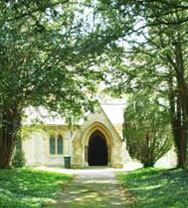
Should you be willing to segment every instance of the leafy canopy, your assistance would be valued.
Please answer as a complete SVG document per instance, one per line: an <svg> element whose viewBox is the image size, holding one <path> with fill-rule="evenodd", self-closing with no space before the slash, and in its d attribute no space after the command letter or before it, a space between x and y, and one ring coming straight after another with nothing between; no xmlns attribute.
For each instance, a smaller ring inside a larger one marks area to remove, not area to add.
<svg viewBox="0 0 188 208"><path fill-rule="evenodd" d="M85 110L92 110L95 100L92 94L96 91L103 74L99 64L104 62L107 56L103 54L108 46L106 45L105 38L101 38L103 31L99 31L98 27L94 27L92 24L88 26L88 21L85 17L85 11L83 6L79 7L74 2L50 0L51 1L5 1L0 3L0 44L1 48L0 57L0 104L2 113L4 106L17 109L21 111L28 106L44 106L51 110L62 112L66 115L71 114L78 116Z"/></svg>
<svg viewBox="0 0 188 208"><path fill-rule="evenodd" d="M124 137L126 141L128 150L132 158L137 159L146 167L154 165L156 161L162 157L171 147L172 143L171 132L169 128L169 114L167 108L161 105L158 99L154 97L145 97L145 94L137 94L133 95L129 102L124 114L125 125L124 130Z"/></svg>

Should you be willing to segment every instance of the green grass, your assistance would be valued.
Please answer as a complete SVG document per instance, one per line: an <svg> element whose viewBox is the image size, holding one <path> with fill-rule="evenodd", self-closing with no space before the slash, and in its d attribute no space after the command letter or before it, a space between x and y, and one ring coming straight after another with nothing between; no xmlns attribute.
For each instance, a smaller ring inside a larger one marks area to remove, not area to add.
<svg viewBox="0 0 188 208"><path fill-rule="evenodd" d="M156 169L141 169L128 174L121 174L116 177L123 185L125 189L125 195L127 195L127 201L128 207L141 208L188 208L188 172L178 169Z"/></svg>
<svg viewBox="0 0 188 208"><path fill-rule="evenodd" d="M16 170L0 170L0 208L29 208L33 207L34 208L45 207L45 204L51 203L55 199L57 192L61 190L66 182L70 181L72 177L68 175L57 173L51 173L43 171L38 171L30 169L18 169Z"/></svg>

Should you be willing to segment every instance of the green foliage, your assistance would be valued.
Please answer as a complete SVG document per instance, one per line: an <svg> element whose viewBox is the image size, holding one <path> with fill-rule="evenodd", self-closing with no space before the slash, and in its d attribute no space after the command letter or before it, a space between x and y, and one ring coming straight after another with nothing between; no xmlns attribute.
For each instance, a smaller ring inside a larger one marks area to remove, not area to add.
<svg viewBox="0 0 188 208"><path fill-rule="evenodd" d="M125 15L126 16L127 9L132 15L133 26L128 33L129 37L127 39L127 34L124 34L123 41L126 46L120 62L109 62L114 70L111 70L113 74L110 81L108 81L110 91L112 91L117 95L124 93L134 93L141 90L151 94L156 94L169 102L169 109L171 116L171 128L178 158L178 167L184 168L187 158L187 150L186 150L188 138L187 128L188 124L188 66L188 60L187 55L188 50L187 19L187 1L183 0L149 1L146 0L138 1L129 0L131 1L115 1L112 7Z"/></svg>
<svg viewBox="0 0 188 208"><path fill-rule="evenodd" d="M47 3L37 5L35 1L21 3L17 2L1 3L0 7L1 13L1 54L0 65L2 69L0 73L0 84L1 94L0 101L9 107L16 103L18 108L22 109L31 105L36 106L44 106L52 110L58 110L65 114L74 112L77 117L86 105L85 111L92 109L92 99L88 100L84 93L91 93L96 90L94 83L102 77L99 69L91 69L89 63L95 56L92 51L88 51L87 55L83 56L84 48L84 42L88 34L81 35L79 23L76 19L74 12L78 11L78 16L81 14L78 8L68 3L60 1L59 2L51 0Z"/></svg>
<svg viewBox="0 0 188 208"><path fill-rule="evenodd" d="M157 160L161 158L172 146L171 130L169 128L169 115L166 107L161 105L155 97L150 97L144 94L135 94L129 101L126 109L124 115L124 137L127 144L127 148L129 152L131 157L138 160L146 167L153 166Z"/></svg>
<svg viewBox="0 0 188 208"><path fill-rule="evenodd" d="M79 5L66 1L49 0L42 3L34 1L15 2L9 1L0 3L0 29L1 43L0 41L1 51L0 66L2 70L0 72L0 87L1 91L0 98L0 103L4 104L9 107L13 105L22 111L24 107L33 106L43 106L53 111L59 111L65 116L73 114L77 118L85 111L93 110L93 104L95 104L95 99L92 95L98 88L98 84L103 78L103 74L101 65L107 60L111 50L119 50L115 47L114 42L117 38L115 34L108 33L112 27L110 23L103 21L101 17L99 25L99 16L95 22L95 13L92 8L93 3L80 3ZM118 24L114 24L112 29L124 32L122 25ZM110 19L117 13L111 15L107 12ZM85 10L89 10L92 14L86 14Z"/></svg>
<svg viewBox="0 0 188 208"><path fill-rule="evenodd" d="M26 162L25 157L23 150L19 149L16 149L12 162L12 166L15 168L20 168L24 167Z"/></svg>
<svg viewBox="0 0 188 208"><path fill-rule="evenodd" d="M5 208L39 208L44 206L54 201L57 192L62 188L63 184L69 181L72 177L68 175L55 173L50 173L42 171L37 171L29 169L18 169L16 170L0 170L0 179L1 183L0 192L0 207Z"/></svg>
<svg viewBox="0 0 188 208"><path fill-rule="evenodd" d="M50 111L54 111L59 113L66 118L74 116L75 120L79 118L86 111L94 111L94 106L97 102L93 95L98 89L99 84L103 77L103 73L100 64L104 62L108 57L103 54L108 47L106 40L106 36L101 39L103 32L88 24L87 18L85 18L85 11L83 6L67 1L60 0L38 1L0 1L0 46L1 48L0 55L0 121L3 135L0 139L0 143L5 144L8 139L8 148L4 145L0 145L0 168L8 168L14 147L21 128L21 122L26 108L32 106L37 107L41 106Z"/></svg>
<svg viewBox="0 0 188 208"><path fill-rule="evenodd" d="M187 172L179 169L172 169L168 170L162 169L156 169L149 168L145 169L140 169L131 173L118 175L118 179L123 185L126 191L129 192L129 198L132 198L132 201L128 201L131 208L159 208L159 207L163 208L167 208L171 207L176 208L183 208L187 207L188 201L187 194L188 196L188 176Z"/></svg>

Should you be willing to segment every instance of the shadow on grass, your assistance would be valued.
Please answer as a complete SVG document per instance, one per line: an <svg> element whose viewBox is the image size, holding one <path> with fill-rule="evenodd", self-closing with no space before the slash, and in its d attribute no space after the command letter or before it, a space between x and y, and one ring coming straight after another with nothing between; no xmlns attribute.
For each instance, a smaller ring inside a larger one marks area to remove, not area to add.
<svg viewBox="0 0 188 208"><path fill-rule="evenodd" d="M122 174L117 177L120 182L137 198L137 203L133 204L132 207L139 208L188 208L188 172L178 169L172 169L168 170L162 169L141 169L128 174Z"/></svg>
<svg viewBox="0 0 188 208"><path fill-rule="evenodd" d="M97 179L77 179L67 186L66 187L64 191L59 195L59 199L57 203L49 206L50 208L54 207L69 208L122 208L126 207L125 204L123 192L120 189L120 187L118 183L114 180L113 180L106 178L101 179L103 178Z"/></svg>
<svg viewBox="0 0 188 208"><path fill-rule="evenodd" d="M71 180L71 176L65 175L66 174L49 173L42 171L35 171L31 169L19 169L15 170L0 170L0 208L17 208L36 207L34 208L40 207L44 204L53 201L57 192L61 187L59 184L62 184L70 180Z"/></svg>

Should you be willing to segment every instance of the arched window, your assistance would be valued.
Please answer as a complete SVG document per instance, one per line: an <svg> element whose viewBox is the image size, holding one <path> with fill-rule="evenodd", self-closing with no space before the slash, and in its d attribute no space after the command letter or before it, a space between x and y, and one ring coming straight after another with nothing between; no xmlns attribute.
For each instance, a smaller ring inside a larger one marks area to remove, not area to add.
<svg viewBox="0 0 188 208"><path fill-rule="evenodd" d="M50 137L49 140L49 151L50 155L58 154L60 154L58 155L63 154L63 138L60 134L58 137Z"/></svg>
<svg viewBox="0 0 188 208"><path fill-rule="evenodd" d="M50 154L55 154L55 138L51 137L50 138Z"/></svg>
<svg viewBox="0 0 188 208"><path fill-rule="evenodd" d="M57 139L57 154L63 154L63 139L61 135L59 135Z"/></svg>

